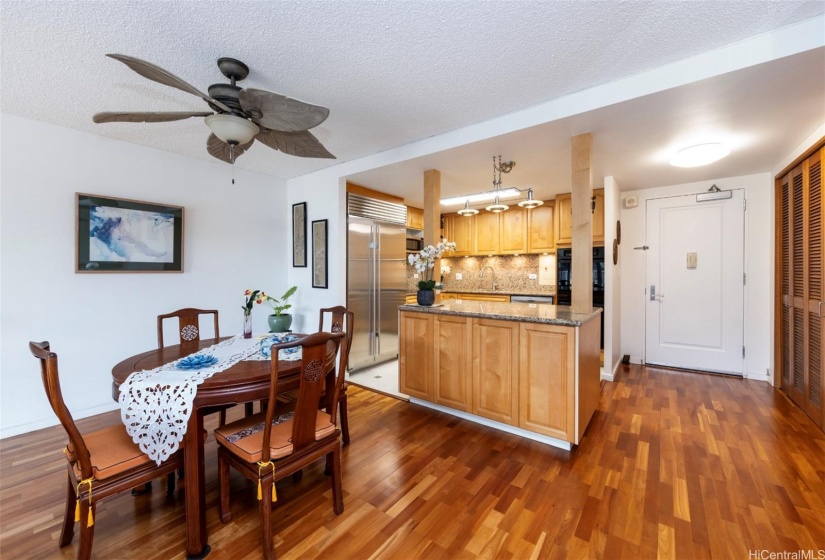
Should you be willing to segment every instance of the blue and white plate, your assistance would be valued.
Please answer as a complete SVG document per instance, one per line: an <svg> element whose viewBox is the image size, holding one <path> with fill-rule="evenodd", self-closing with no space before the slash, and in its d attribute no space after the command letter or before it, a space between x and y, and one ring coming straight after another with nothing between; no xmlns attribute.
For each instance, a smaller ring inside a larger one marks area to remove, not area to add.
<svg viewBox="0 0 825 560"><path fill-rule="evenodd" d="M263 356L271 357L271 346L275 344L280 344L286 342L290 342L298 339L299 337L293 334L287 334L285 335L273 335L263 338L260 343L260 351ZM300 350L299 346L292 348L286 349L282 352L290 353L294 353Z"/></svg>
<svg viewBox="0 0 825 560"><path fill-rule="evenodd" d="M213 365L219 361L214 355L198 354L193 354L178 361L177 366L180 369L198 369L207 367Z"/></svg>

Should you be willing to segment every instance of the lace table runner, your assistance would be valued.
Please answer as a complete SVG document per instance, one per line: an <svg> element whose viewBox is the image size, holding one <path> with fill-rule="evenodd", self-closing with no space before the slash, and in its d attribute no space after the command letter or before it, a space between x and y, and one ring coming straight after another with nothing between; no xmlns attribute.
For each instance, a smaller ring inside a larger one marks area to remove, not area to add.
<svg viewBox="0 0 825 560"><path fill-rule="evenodd" d="M217 373L223 371L244 360L270 360L260 352L260 337L246 339L237 336L197 352L201 356L213 356L218 360L214 364L196 369L182 369L177 366L181 359L153 369L132 373L120 387L119 401L122 420L128 433L141 450L159 465L178 449L186 431L198 385ZM301 351L287 355L281 350L279 360L301 360Z"/></svg>

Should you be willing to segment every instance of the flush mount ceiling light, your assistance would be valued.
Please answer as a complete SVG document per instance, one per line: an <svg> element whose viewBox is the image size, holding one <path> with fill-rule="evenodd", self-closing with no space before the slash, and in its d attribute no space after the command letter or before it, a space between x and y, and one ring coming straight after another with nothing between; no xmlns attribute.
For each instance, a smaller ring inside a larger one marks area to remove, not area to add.
<svg viewBox="0 0 825 560"><path fill-rule="evenodd" d="M695 167L709 164L728 156L731 150L721 143L716 142L700 144L681 149L671 158L669 163L674 166L681 167Z"/></svg>
<svg viewBox="0 0 825 560"><path fill-rule="evenodd" d="M518 202L518 206L528 209L536 208L537 207L543 205L543 201L534 199L533 196L533 190L530 188L528 191L527 199L522 201Z"/></svg>
<svg viewBox="0 0 825 560"><path fill-rule="evenodd" d="M469 199L465 201L465 205L463 209L457 211L458 214L464 216L471 216L479 213L479 211L470 207L470 203Z"/></svg>

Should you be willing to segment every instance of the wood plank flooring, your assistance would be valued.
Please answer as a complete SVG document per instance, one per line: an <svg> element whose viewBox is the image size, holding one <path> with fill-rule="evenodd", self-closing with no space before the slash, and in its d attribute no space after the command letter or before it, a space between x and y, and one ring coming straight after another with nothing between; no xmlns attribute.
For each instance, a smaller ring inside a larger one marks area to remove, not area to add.
<svg viewBox="0 0 825 560"><path fill-rule="evenodd" d="M306 472L301 482L281 481L272 520L279 559L464 558L540 559L557 558L748 558L748 550L789 551L825 549L825 434L783 394L763 383L724 377L623 365L616 382L603 384L599 408L579 448L565 452L354 387L349 390L352 444L343 451L345 512L334 516L329 485L320 465ZM52 428L0 441L0 554L4 558L74 558L78 536L69 548L56 548L65 493L62 429ZM123 496L101 503L96 517L95 558L156 559L184 557L184 489L167 499L160 479L149 496ZM259 558L259 519L254 487L235 473L232 485L233 522L223 526L218 517L218 488L214 438L207 443L207 520L212 558ZM79 422L82 431L120 422L115 412ZM240 416L242 407L234 408L229 418ZM214 428L215 416L207 418L208 428Z"/></svg>

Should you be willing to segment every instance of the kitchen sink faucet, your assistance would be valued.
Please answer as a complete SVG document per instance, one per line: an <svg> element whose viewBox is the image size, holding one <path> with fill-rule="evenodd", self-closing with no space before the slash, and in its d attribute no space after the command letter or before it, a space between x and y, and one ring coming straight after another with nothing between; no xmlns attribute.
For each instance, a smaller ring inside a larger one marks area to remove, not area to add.
<svg viewBox="0 0 825 560"><path fill-rule="evenodd" d="M485 265L481 270L479 274L479 279L483 278L484 272L488 267L491 271L492 275L492 291L498 290L497 289L497 284L495 280L495 272L492 266L490 265Z"/></svg>

